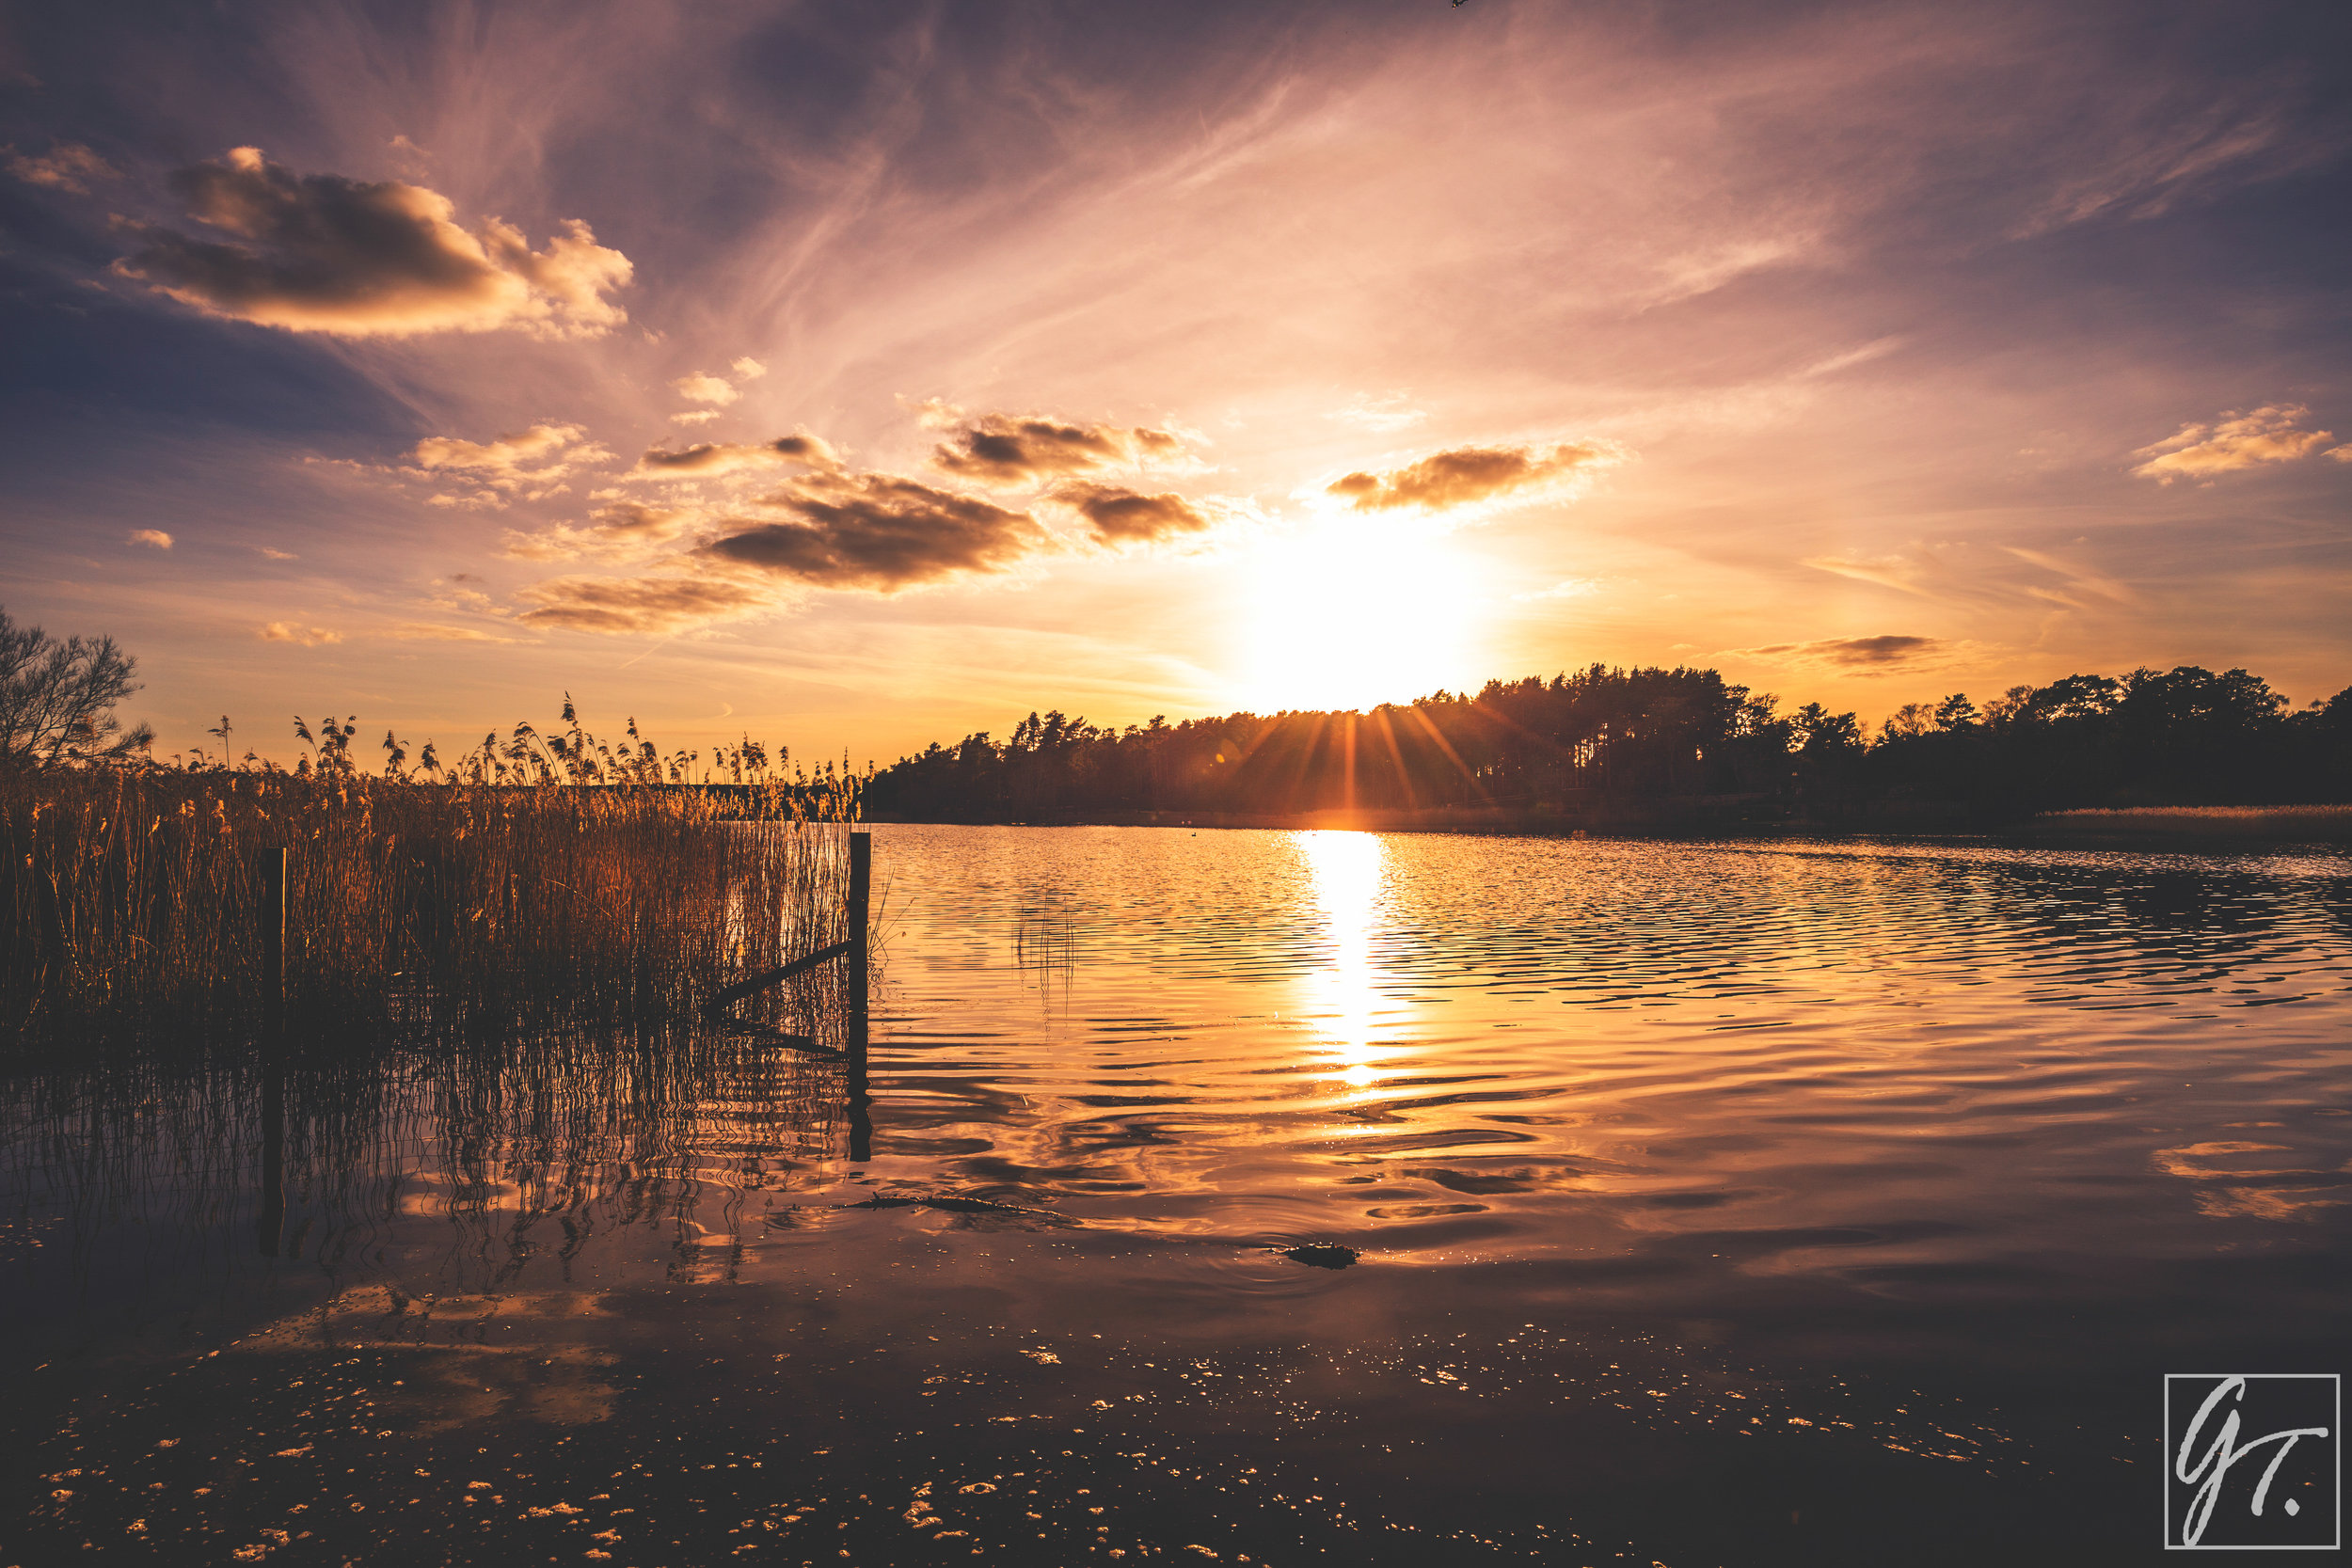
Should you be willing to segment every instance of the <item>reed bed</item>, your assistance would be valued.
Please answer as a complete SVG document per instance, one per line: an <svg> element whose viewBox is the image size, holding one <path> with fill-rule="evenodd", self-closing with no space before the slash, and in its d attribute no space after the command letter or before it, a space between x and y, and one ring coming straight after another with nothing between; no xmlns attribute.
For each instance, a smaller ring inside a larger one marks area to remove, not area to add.
<svg viewBox="0 0 2352 1568"><path fill-rule="evenodd" d="M0 770L0 1042L24 1049L119 1032L215 1037L257 1029L278 1006L267 996L267 866L287 849L283 1017L291 1032L416 1041L675 1020L727 982L846 938L847 823L857 812L853 781L749 784L417 782L354 771ZM812 1004L804 985L753 1003L771 1010Z"/></svg>
<svg viewBox="0 0 2352 1568"><path fill-rule="evenodd" d="M589 1031L537 1040L526 1051L401 1052L386 1062L313 1049L281 1069L247 1052L110 1052L77 1069L0 1077L0 1273L24 1287L79 1291L126 1246L147 1271L228 1282L263 1258L307 1260L349 1282L376 1281L411 1295L501 1289L536 1254L574 1251L596 1231L675 1221L674 1271L729 1267L705 1238L740 1230L746 1194L787 1189L804 1164L841 1158L848 1148L850 1099L843 1063L781 1048L752 1034L687 1030ZM278 1167L262 1168L272 1140L264 1079L278 1077ZM382 1245L398 1231L407 1264L387 1275ZM436 1218L447 1227L444 1247L430 1246Z"/></svg>

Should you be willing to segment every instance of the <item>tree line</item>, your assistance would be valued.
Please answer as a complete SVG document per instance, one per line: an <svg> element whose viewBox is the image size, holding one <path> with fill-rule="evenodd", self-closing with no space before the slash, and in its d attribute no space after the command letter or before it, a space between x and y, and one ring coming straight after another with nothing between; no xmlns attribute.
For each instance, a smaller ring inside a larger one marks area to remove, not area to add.
<svg viewBox="0 0 2352 1568"><path fill-rule="evenodd" d="M1364 711L1290 711L1104 727L1056 711L1027 716L1002 744L983 731L898 760L867 782L867 814L910 820L1023 821L1145 813L1272 815L1346 809L1386 811L1470 806L1607 815L1687 812L1837 819L1920 811L1991 820L2082 806L2301 804L2352 800L2352 688L2297 712L2260 676L2185 666L2015 687L1979 706L1963 694L1904 706L1874 729L1815 703L1783 713L1777 702L1706 669L1594 666L1579 672L1488 683L1476 693L1444 691Z"/></svg>

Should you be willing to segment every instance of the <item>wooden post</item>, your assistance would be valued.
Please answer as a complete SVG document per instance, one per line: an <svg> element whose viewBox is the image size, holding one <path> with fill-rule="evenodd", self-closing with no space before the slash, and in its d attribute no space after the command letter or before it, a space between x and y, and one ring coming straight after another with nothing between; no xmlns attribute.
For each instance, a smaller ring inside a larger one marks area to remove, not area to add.
<svg viewBox="0 0 2352 1568"><path fill-rule="evenodd" d="M847 903L850 951L846 958L849 1010L847 1048L850 1055L848 1077L850 1163L861 1164L871 1161L870 1095L867 1072L870 889L872 844L870 834L852 832L850 836L850 881Z"/></svg>
<svg viewBox="0 0 2352 1568"><path fill-rule="evenodd" d="M862 1037L867 1011L868 936L871 870L871 835L853 832L850 835L850 875L847 906L850 999L853 1030Z"/></svg>

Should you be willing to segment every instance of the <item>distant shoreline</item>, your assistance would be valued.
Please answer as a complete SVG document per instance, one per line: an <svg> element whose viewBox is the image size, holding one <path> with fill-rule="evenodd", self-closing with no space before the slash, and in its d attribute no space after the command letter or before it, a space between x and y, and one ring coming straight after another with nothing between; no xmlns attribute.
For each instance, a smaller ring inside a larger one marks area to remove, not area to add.
<svg viewBox="0 0 2352 1568"><path fill-rule="evenodd" d="M2352 805L2296 805L2225 807L2145 807L2077 810L2042 814L2021 826L2032 832L2251 837L2290 841L2352 842Z"/></svg>
<svg viewBox="0 0 2352 1568"><path fill-rule="evenodd" d="M1999 821L1974 820L1959 803L1918 802L1915 809L1872 812L1851 820L1819 820L1756 810L1753 802L1703 800L1654 809L1565 811L1500 806L1452 806L1400 810L1324 810L1297 813L1103 811L1045 812L1019 818L874 816L879 823L1043 827L1097 826L1404 832L1498 832L1537 835L1820 832L1858 833L2023 833L2038 836L2232 837L2288 842L2352 842L2352 804L2246 807L2146 807L2073 810Z"/></svg>

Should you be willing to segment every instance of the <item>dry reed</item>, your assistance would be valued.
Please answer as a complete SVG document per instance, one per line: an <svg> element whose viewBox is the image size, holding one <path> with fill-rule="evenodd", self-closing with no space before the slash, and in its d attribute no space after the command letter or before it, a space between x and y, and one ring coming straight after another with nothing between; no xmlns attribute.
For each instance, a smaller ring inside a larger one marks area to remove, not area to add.
<svg viewBox="0 0 2352 1568"><path fill-rule="evenodd" d="M294 1027L413 1039L675 1019L726 982L842 939L847 820L856 813L854 785L834 779L795 785L771 777L738 788L644 783L500 784L367 778L344 768L283 771L0 771L0 1041L87 1037L91 1030L209 1035L252 1028L264 1013L263 864L280 848L288 851L284 1012Z"/></svg>

